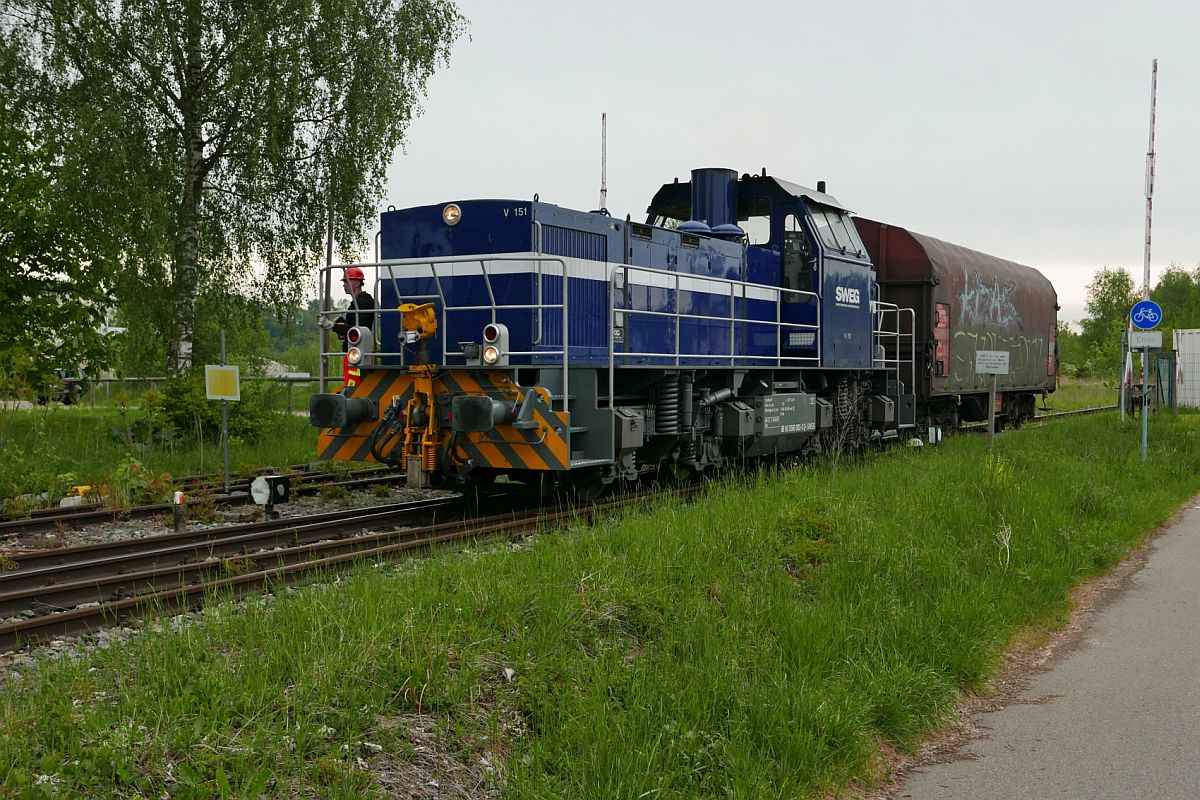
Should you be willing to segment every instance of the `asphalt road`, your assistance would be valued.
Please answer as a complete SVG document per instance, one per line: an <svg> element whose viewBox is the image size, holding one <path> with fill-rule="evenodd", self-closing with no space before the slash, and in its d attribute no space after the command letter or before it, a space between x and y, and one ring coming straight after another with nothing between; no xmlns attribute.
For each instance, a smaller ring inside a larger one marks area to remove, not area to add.
<svg viewBox="0 0 1200 800"><path fill-rule="evenodd" d="M1088 620L1074 649L1048 671L1034 677L1015 703L977 718L987 737L967 743L957 761L917 769L895 795L905 800L1017 798L1200 798L1200 498L1195 498L1182 516L1154 540L1145 563L1119 594Z"/></svg>

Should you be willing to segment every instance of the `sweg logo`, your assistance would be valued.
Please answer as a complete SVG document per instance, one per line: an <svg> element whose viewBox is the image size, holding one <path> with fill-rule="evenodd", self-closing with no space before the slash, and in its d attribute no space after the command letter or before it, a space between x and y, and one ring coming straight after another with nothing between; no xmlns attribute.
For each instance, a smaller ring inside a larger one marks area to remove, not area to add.
<svg viewBox="0 0 1200 800"><path fill-rule="evenodd" d="M860 293L859 289L850 287L837 286L835 292L835 304L842 307L856 308L860 306Z"/></svg>

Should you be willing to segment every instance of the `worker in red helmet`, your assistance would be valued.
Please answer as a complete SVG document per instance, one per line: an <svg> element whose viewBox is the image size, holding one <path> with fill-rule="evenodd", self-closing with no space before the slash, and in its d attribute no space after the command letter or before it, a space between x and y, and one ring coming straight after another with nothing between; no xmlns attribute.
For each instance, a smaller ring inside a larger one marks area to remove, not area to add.
<svg viewBox="0 0 1200 800"><path fill-rule="evenodd" d="M325 316L319 317L321 326L332 331L343 341L344 349L348 349L346 338L347 331L352 327L363 326L373 330L375 314L375 303L373 298L364 288L365 275L360 267L350 267L345 270L342 281L343 289L350 297L350 302L345 314L335 320Z"/></svg>

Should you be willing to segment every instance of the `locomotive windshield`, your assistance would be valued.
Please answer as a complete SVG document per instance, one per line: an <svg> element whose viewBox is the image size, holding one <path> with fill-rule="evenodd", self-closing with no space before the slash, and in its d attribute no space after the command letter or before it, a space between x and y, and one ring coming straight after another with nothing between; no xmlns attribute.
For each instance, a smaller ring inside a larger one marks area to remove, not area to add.
<svg viewBox="0 0 1200 800"><path fill-rule="evenodd" d="M810 203L809 209L814 225L815 230L825 247L862 256L866 253L865 247L848 215L836 209Z"/></svg>

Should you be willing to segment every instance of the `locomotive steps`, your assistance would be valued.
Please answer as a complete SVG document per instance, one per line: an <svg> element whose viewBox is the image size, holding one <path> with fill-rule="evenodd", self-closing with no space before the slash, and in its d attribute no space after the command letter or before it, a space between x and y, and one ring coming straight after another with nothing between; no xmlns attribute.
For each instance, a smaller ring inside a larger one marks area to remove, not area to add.
<svg viewBox="0 0 1200 800"><path fill-rule="evenodd" d="M851 782L877 780L879 746L912 746L931 730L962 691L982 691L1017 631L1062 623L1074 584L1107 568L1200 487L1200 416L1156 414L1149 463L1139 465L1139 431L1106 413L1003 434L990 455L980 437L957 437L936 448L895 449L851 467L820 465L715 482L700 501L670 501L602 523L547 529L529 541L359 571L334 585L277 595L272 604L220 608L174 632L147 632L122 647L46 663L0 695L0 773L18 795L37 780L83 796L190 791L194 796L255 795L370 796L370 792L479 796L502 786L513 796L819 796Z"/></svg>

